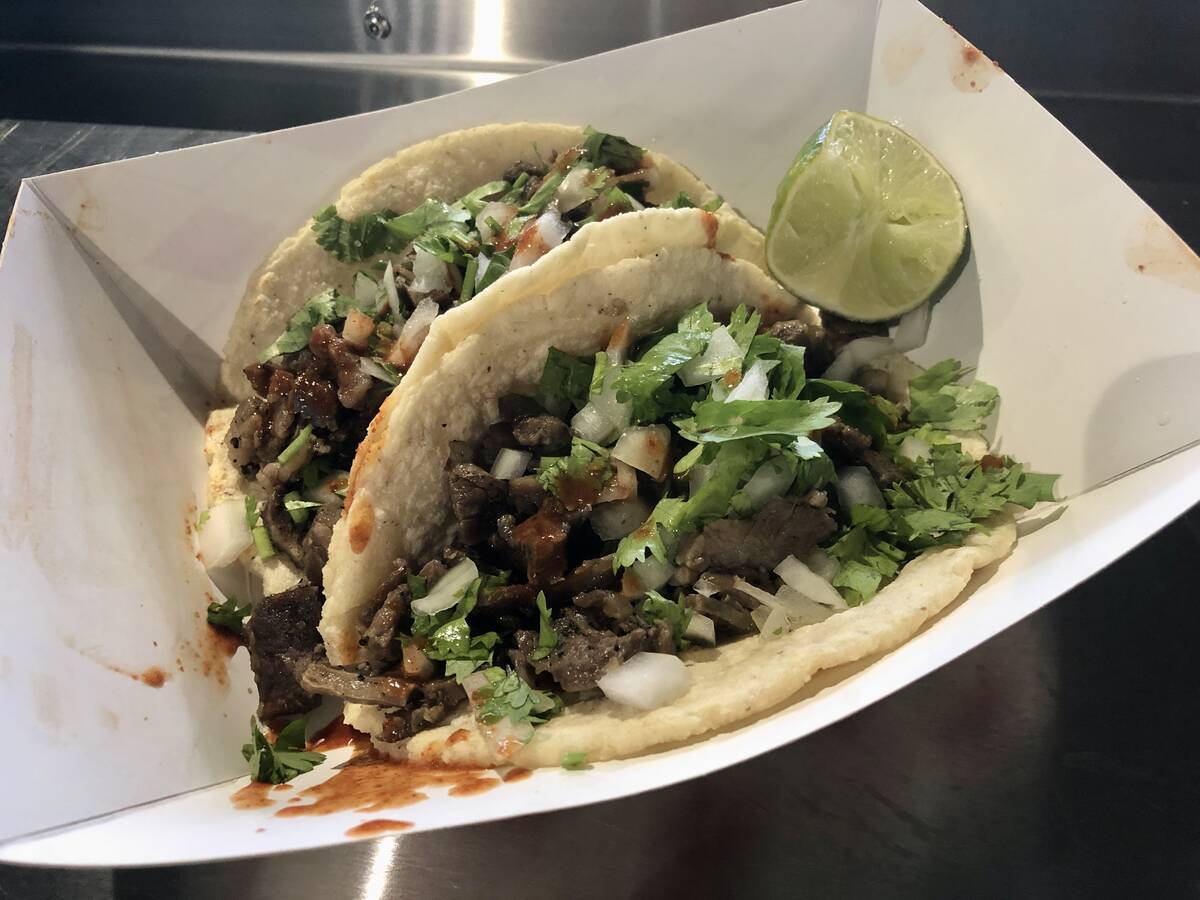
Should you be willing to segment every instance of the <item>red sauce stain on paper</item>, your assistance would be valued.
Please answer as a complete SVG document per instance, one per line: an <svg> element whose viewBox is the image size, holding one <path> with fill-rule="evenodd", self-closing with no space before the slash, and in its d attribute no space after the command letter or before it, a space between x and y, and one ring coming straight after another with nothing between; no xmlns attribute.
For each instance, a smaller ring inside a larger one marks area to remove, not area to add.
<svg viewBox="0 0 1200 900"><path fill-rule="evenodd" d="M366 821L352 827L345 832L346 836L351 838L364 837L374 837L384 834L407 830L413 828L413 823L408 821L388 819L375 819Z"/></svg>
<svg viewBox="0 0 1200 900"><path fill-rule="evenodd" d="M978 93L986 89L999 69L993 61L972 45L964 41L962 46L954 51L951 61L952 83L959 91Z"/></svg>
<svg viewBox="0 0 1200 900"><path fill-rule="evenodd" d="M154 688L160 688L171 678L171 674L158 666L152 666L139 670L113 663L99 656L95 650L78 646L73 637L66 635L61 637L62 644L97 665L109 671Z"/></svg>
<svg viewBox="0 0 1200 900"><path fill-rule="evenodd" d="M520 767L514 767L507 772L502 776L502 780L506 783L516 782L525 780L532 776L533 772L529 769Z"/></svg>
<svg viewBox="0 0 1200 900"><path fill-rule="evenodd" d="M478 769L416 765L384 758L374 753L368 753L353 758L327 780L304 790L290 802L305 801L303 805L290 805L278 810L275 815L281 817L309 816L351 811L369 813L415 804L427 798L426 788L448 788L451 795L464 796L477 794L503 783L485 770Z"/></svg>
<svg viewBox="0 0 1200 900"><path fill-rule="evenodd" d="M371 749L371 745L369 737L345 723L342 717L338 716L322 729L316 733L308 744L308 750L325 753L345 747L351 747L357 752L365 752Z"/></svg>
<svg viewBox="0 0 1200 900"><path fill-rule="evenodd" d="M1138 228L1133 239L1127 247L1125 256L1128 266L1139 274L1156 278L1181 288L1200 294L1200 258L1181 238L1156 216L1149 215Z"/></svg>
<svg viewBox="0 0 1200 900"><path fill-rule="evenodd" d="M234 793L231 797L231 802L235 809L244 810L267 808L275 804L269 793L273 784L251 781L249 783Z"/></svg>

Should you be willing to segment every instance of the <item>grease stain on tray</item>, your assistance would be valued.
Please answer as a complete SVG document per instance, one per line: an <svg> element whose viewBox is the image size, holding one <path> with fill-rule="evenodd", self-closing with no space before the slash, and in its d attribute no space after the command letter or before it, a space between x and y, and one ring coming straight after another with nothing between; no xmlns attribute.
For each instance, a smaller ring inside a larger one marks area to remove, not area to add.
<svg viewBox="0 0 1200 900"><path fill-rule="evenodd" d="M1149 215L1139 226L1125 253L1126 262L1132 270L1138 274L1157 278L1180 288L1200 294L1200 258L1181 238L1156 216Z"/></svg>
<svg viewBox="0 0 1200 900"><path fill-rule="evenodd" d="M407 830L413 828L413 823L408 821L388 819L375 819L365 821L346 830L345 835L352 838L365 837L375 837L388 833Z"/></svg>
<svg viewBox="0 0 1200 900"><path fill-rule="evenodd" d="M891 85L897 85L904 81L924 54L926 48L922 33L915 31L909 34L900 34L891 38L882 52L882 63L886 81Z"/></svg>
<svg viewBox="0 0 1200 900"><path fill-rule="evenodd" d="M951 79L954 86L962 92L979 93L986 89L999 70L997 65L969 42L963 41L961 45L955 49L951 59Z"/></svg>
<svg viewBox="0 0 1200 900"><path fill-rule="evenodd" d="M343 718L340 714L323 728L314 734L312 739L307 744L307 749L318 752L327 753L331 751L345 747L351 747L357 752L365 752L370 750L371 744L368 736L346 724Z"/></svg>
<svg viewBox="0 0 1200 900"><path fill-rule="evenodd" d="M268 795L273 785L267 783L251 781L231 796L231 802L235 809L244 810L268 808L274 804L274 800Z"/></svg>

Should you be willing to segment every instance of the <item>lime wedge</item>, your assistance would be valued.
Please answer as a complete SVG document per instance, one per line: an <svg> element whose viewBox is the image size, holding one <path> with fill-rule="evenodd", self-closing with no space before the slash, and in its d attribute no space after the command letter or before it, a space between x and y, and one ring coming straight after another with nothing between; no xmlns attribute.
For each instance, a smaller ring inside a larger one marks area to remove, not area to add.
<svg viewBox="0 0 1200 900"><path fill-rule="evenodd" d="M953 179L929 151L895 125L863 114L840 110L805 143L778 188L767 231L765 249L768 268L788 290L815 305L856 321L879 321L894 318L917 307L934 295L952 274L966 247L967 222L962 197Z"/></svg>

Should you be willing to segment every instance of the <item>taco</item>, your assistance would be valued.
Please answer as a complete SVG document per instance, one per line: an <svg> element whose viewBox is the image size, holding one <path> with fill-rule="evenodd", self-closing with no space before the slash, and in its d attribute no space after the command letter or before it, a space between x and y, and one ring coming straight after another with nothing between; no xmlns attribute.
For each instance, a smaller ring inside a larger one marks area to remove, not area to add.
<svg viewBox="0 0 1200 900"><path fill-rule="evenodd" d="M349 467L372 419L415 360L434 320L447 319L441 333L455 334L453 313L475 297L544 291L582 271L667 246L705 245L761 263L761 235L685 168L658 153L642 149L617 136L572 126L524 123L485 126L447 134L403 150L366 171L343 189L337 200L277 248L252 277L230 332L221 370L220 390L239 405L214 412L207 427L206 453L209 463L208 518L200 532L200 557L213 569L240 558L261 580L266 595L290 587L302 577L319 585L332 527L340 515ZM709 211L702 217L678 212L695 205Z"/></svg>
<svg viewBox="0 0 1200 900"><path fill-rule="evenodd" d="M1005 557L1016 537L1005 508L1050 498L1051 479L986 450L982 430L997 394L951 360L922 371L902 357L877 358L840 381L822 379L831 325L752 265L703 246L683 245L593 268L547 290L465 307L450 334L437 322L396 407L381 417L354 465L345 515L334 528L318 637L310 627L317 613L303 587L263 602L250 620L251 639L304 629L277 685L258 683L268 708L298 713L323 693L347 700L346 720L394 755L450 763L537 766L625 757L737 724L784 703L818 671L897 647L964 590L975 571Z"/></svg>

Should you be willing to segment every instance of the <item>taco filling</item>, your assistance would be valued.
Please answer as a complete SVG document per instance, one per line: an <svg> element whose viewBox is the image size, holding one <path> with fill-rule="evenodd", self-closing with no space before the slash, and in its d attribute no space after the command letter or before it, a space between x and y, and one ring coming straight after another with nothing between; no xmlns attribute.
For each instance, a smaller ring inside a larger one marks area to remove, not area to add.
<svg viewBox="0 0 1200 900"><path fill-rule="evenodd" d="M616 329L606 351L589 360L550 348L536 392L500 398L498 418L475 443L453 442L445 471L454 521L442 550L431 559L399 560L363 612L358 665L339 668L314 655L316 588L305 587L261 601L249 629L263 711L270 715L303 712L323 694L378 708L384 713L377 740L396 742L438 724L466 703L484 729L526 742L535 727L573 703L600 697L643 711L671 703L687 692L691 677L679 654L740 639L766 642L868 602L911 560L929 548L960 544L1011 503L1027 508L1051 497L1054 477L1030 472L1008 457L988 454L980 433L999 400L996 391L950 359L923 371L900 355L877 357L840 381L816 377L855 329L804 319L765 324L743 305L721 320L702 302L665 329L633 342L625 325ZM302 651L289 656L273 637L290 629ZM278 669L276 678L260 677L269 663Z"/></svg>
<svg viewBox="0 0 1200 900"><path fill-rule="evenodd" d="M412 363L434 320L446 309L466 302L508 272L531 264L589 223L651 206L645 195L652 162L644 150L619 137L587 128L581 144L542 160L533 146L530 160L515 161L501 179L483 184L451 203L432 198L404 215L385 209L346 220L331 205L315 214L311 227L318 245L341 262L361 263L351 294L331 288L312 296L291 318L285 330L243 371L253 392L237 406L225 439L231 463L248 479L256 481L264 502L246 512L257 556L264 559L281 552L315 584L320 584L333 525L338 518L351 462L381 404ZM661 205L674 208L693 206L692 198L683 193Z"/></svg>

